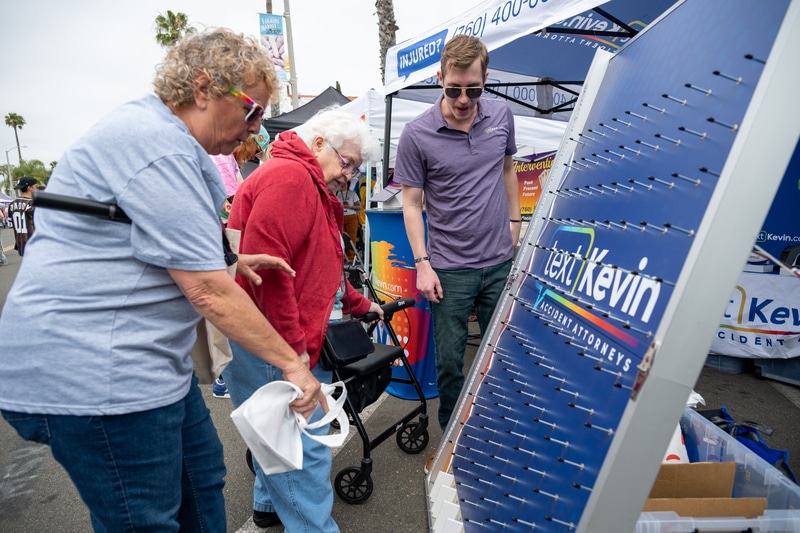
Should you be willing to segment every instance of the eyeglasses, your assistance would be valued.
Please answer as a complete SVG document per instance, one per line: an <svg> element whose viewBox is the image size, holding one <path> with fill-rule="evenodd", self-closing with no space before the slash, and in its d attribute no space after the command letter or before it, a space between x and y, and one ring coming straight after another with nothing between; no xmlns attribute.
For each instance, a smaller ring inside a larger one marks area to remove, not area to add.
<svg viewBox="0 0 800 533"><path fill-rule="evenodd" d="M348 162L338 151L333 145L326 141L326 142L339 158L341 162L342 172L351 179L357 179L361 177L362 173L359 171L357 166L352 163Z"/></svg>
<svg viewBox="0 0 800 533"><path fill-rule="evenodd" d="M265 108L258 104L243 92L233 87L228 90L228 92L250 106L250 108L245 117L245 122L249 124L260 121L264 114Z"/></svg>
<svg viewBox="0 0 800 533"><path fill-rule="evenodd" d="M483 91L483 87L445 87L444 90L445 95L450 98L459 98L462 94L462 90L466 93L467 97L472 99L479 98Z"/></svg>

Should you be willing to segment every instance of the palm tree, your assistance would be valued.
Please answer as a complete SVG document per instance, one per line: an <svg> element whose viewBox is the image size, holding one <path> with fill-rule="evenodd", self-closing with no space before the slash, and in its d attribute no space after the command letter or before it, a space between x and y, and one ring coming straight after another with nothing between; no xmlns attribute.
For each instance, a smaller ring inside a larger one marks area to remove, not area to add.
<svg viewBox="0 0 800 533"><path fill-rule="evenodd" d="M42 161L34 159L33 160L21 160L19 166L13 168L11 172L11 177L15 181L24 176L30 176L35 178L40 184L46 184L53 170L48 170Z"/></svg>
<svg viewBox="0 0 800 533"><path fill-rule="evenodd" d="M385 83L385 65L387 50L396 44L396 31L399 29L396 23L393 6L393 0L376 0L375 6L377 10L379 31L379 37L381 68L381 79Z"/></svg>
<svg viewBox="0 0 800 533"><path fill-rule="evenodd" d="M166 16L160 14L155 18L156 34L156 42L166 49L174 45L183 35L193 33L197 30L188 24L188 17L183 13L177 13L167 10Z"/></svg>
<svg viewBox="0 0 800 533"><path fill-rule="evenodd" d="M18 136L18 129L22 129L22 128L26 123L25 119L21 116L15 113L8 113L5 117L5 124L10 127L14 128L15 138L18 151L18 156L20 160L22 160L21 151Z"/></svg>

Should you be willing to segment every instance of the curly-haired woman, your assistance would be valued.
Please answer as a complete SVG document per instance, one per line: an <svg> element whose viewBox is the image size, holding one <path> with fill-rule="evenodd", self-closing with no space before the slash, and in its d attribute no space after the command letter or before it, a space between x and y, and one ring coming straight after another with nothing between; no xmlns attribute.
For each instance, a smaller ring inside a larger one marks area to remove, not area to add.
<svg viewBox="0 0 800 533"><path fill-rule="evenodd" d="M225 470L222 447L197 384L190 355L198 320L203 316L234 341L281 370L284 378L297 384L305 393L292 407L308 417L317 405L320 385L297 354L277 333L243 290L227 275L218 212L228 194L208 154L229 153L243 140L259 131L262 113L276 89L273 66L255 41L226 30L213 29L187 36L169 50L155 77L155 94L123 105L100 121L64 153L49 182L48 192L117 204L131 219L130 225L73 213L37 210L37 228L3 310L0 329L4 344L0 357L5 379L0 382L0 411L23 438L48 444L75 484L90 513L95 531L226 531L223 491ZM240 257L238 269L258 283L256 271L275 266L292 271L284 261L261 255Z"/></svg>

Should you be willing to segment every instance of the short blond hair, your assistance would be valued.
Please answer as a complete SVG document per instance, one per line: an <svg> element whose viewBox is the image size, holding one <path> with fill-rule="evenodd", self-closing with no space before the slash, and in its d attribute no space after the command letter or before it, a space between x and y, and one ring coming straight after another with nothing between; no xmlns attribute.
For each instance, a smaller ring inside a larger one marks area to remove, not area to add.
<svg viewBox="0 0 800 533"><path fill-rule="evenodd" d="M488 51L486 47L482 41L476 37L470 36L464 34L460 34L455 36L445 44L441 57L440 70L443 78L447 75L450 68L466 69L471 66L475 59L480 58L481 64L481 73L487 72L489 62Z"/></svg>
<svg viewBox="0 0 800 533"><path fill-rule="evenodd" d="M194 102L194 84L200 74L205 74L210 81L208 89L210 98L219 99L234 87L239 88L256 86L261 82L265 83L270 93L270 101L275 100L278 94L278 83L273 64L255 39L223 28L211 28L202 32L187 34L169 49L162 63L157 66L153 84L155 92L164 103L172 107L180 107Z"/></svg>

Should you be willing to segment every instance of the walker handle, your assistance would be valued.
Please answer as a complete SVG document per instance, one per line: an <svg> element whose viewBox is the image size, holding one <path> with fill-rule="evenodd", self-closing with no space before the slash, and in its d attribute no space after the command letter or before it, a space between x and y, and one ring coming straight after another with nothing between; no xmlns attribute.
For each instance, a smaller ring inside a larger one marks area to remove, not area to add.
<svg viewBox="0 0 800 533"><path fill-rule="evenodd" d="M98 216L117 222L128 223L130 225L131 221L121 208L112 203L106 203L82 198L72 197L44 191L34 191L32 197L31 203L36 207L53 209Z"/></svg>
<svg viewBox="0 0 800 533"><path fill-rule="evenodd" d="M407 297L386 303L380 306L384 313L384 320L391 320L394 313L407 307L411 307L416 304L416 300L412 297ZM368 323L379 319L378 314L374 312L369 312L357 319Z"/></svg>

